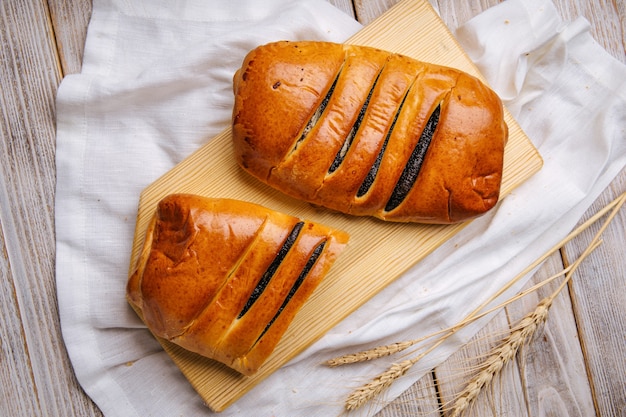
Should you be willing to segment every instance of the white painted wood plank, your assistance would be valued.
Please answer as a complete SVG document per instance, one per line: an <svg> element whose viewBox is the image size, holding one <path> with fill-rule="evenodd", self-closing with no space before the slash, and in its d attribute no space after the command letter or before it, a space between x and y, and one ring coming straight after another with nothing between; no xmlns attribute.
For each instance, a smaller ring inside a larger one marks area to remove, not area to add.
<svg viewBox="0 0 626 417"><path fill-rule="evenodd" d="M566 288L554 300L546 323L539 329L530 343L521 350L517 359L523 385L523 390L531 416L543 415L576 416L582 417L594 415L593 394L586 375L585 362L578 339L576 323L572 313L571 303ZM535 309L540 300L554 292L563 279L562 278L550 284L514 303L507 310L512 322ZM547 260L528 285L534 285L563 270L562 260L558 253Z"/></svg>
<svg viewBox="0 0 626 417"><path fill-rule="evenodd" d="M435 369L435 373L439 392L444 411L450 411L453 407L454 403L464 390L471 379L476 376L485 360L492 354L494 349L501 345L502 340L508 335L509 323L505 312L501 311L461 349ZM525 405L519 394L522 390L516 362L512 361L505 365L499 374L493 376L492 382L481 391L464 415L475 417L480 417L490 415L494 409L497 415L525 415Z"/></svg>
<svg viewBox="0 0 626 417"><path fill-rule="evenodd" d="M530 415L538 415L542 412L552 415L563 415L564 410L568 410L569 415L594 415L589 402L597 401L591 396L600 391L605 403L600 415L617 415L614 407L620 407L617 412L624 412L624 376L623 361L617 367L618 377L605 370L606 357L626 358L621 352L624 340L596 349L597 340L604 340L595 334L592 338L583 333L583 343L594 352L586 354L595 358L596 365L590 364L592 377L596 380L591 386L581 371L585 365L577 335L572 330L576 323L567 303L567 298L561 297L555 304L552 315L556 316L547 325L543 337L524 351L520 359L521 382L525 384L521 392L529 405ZM556 6L565 20L572 20L581 15L591 22L592 33L600 43L619 60L624 62L625 28L625 6L622 2L601 4L563 0L555 0ZM482 0L478 2L467 2L440 0L433 0L432 3L448 26L453 29L488 7L497 4L500 0ZM386 2L376 1L376 5L357 3L357 15L367 15L369 20L375 18L377 8L383 7ZM602 324L616 334L622 336L626 334L620 322L613 317L605 317ZM610 229L622 231L611 245L621 251L626 240L623 236L624 227L620 223ZM483 402L476 405L477 416L489 411L489 404ZM624 182L625 176L623 172L621 178L615 181L613 187L618 189L609 195L614 197L624 186L616 185ZM625 271L624 265L613 265L609 264L608 269L612 271ZM513 378L514 386L503 386L502 390L515 390L518 381ZM440 383L449 383L438 367ZM605 257L609 261L620 255L613 253ZM586 308L583 314L588 318L594 316ZM598 298L602 300L608 295L600 293ZM608 267L604 265L596 267L601 271ZM468 355L466 347L459 355ZM593 259L604 256L595 253ZM566 346L567 353L562 352L562 346ZM368 7L364 12L358 7ZM621 317L626 317L621 308ZM590 328L595 329L595 325L591 323ZM572 384L570 377L576 378ZM622 286L625 281L622 273ZM518 412L511 415L522 415ZM603 301L597 302L606 305Z"/></svg>
<svg viewBox="0 0 626 417"><path fill-rule="evenodd" d="M351 0L326 0L330 3L351 17L356 19L353 6Z"/></svg>
<svg viewBox="0 0 626 417"><path fill-rule="evenodd" d="M54 95L61 75L79 71L90 6L90 1L58 0L50 2L51 14L47 15L45 2L0 2L0 76L2 117L0 121L0 242L3 252L0 262L0 309L3 319L0 336L3 357L0 366L0 415L100 415L99 411L78 387L64 350L57 317L54 271L53 203L54 186ZM575 279L571 292L584 346L584 355L593 386L598 415L607 416L617 415L624 410L625 371L622 336L626 333L623 310L625 221L623 211L619 221L607 233L607 242L580 271L587 280ZM624 43L626 16L624 3L605 0L590 3L582 0L553 0L565 19L571 20L581 15L591 21L593 33L601 44L618 59L625 63ZM560 354L568 366L553 365L564 343L577 343L560 332L572 323L561 322L562 313L556 313L559 323L547 326L547 339L532 354L528 351L522 369L527 385L525 395L533 402L532 397L542 398L545 412L558 409L564 394L558 394L548 406L545 400L553 391L540 390L544 367L560 367L556 377L571 369L572 354ZM432 0L448 25L455 27L498 0L481 0L476 2ZM430 375L380 413L385 417L414 416L412 399L422 399L433 382ZM366 24L398 1L394 0L355 0L358 20ZM603 203L625 189L626 173L602 197ZM329 0L347 13L351 10L350 0ZM571 259L581 249L573 244L566 248ZM58 58L52 40L52 33L57 38Z"/></svg>
<svg viewBox="0 0 626 417"><path fill-rule="evenodd" d="M501 0L489 0L467 1L457 1L435 0L431 0L431 4L437 9L441 17L445 21L449 28L454 29L460 26L481 12L501 2Z"/></svg>
<svg viewBox="0 0 626 417"><path fill-rule="evenodd" d="M2 326L0 326L0 384L1 388L0 407L0 416L18 415L22 416L38 415L41 411L37 402L34 389L34 382L30 371L27 347L21 323L21 319L15 294L10 266L6 255L7 251L2 233L0 233L0 245L3 255L0 259L0 312L2 319Z"/></svg>
<svg viewBox="0 0 626 417"><path fill-rule="evenodd" d="M370 23L400 1L401 0L354 0L353 2L355 11L355 15L358 21L365 25Z"/></svg>
<svg viewBox="0 0 626 417"><path fill-rule="evenodd" d="M436 388L432 373L428 373L419 381L414 384L401 395L382 409L376 416L381 417L416 416L422 417L433 416L439 416L439 406Z"/></svg>
<svg viewBox="0 0 626 417"><path fill-rule="evenodd" d="M2 379L12 380L2 388L3 397L12 398L10 416L20 404L26 415L97 415L97 410L86 398L77 383L62 342L56 300L55 271L54 196L55 186L55 99L56 89L61 78L47 6L44 2L1 2L0 7L0 39L1 49L0 70L0 106L2 113L0 128L0 216L5 253L2 259L3 281L3 305L12 321L2 328L13 333L13 337L3 339L3 345L8 342L14 362L10 366L1 368Z"/></svg>
<svg viewBox="0 0 626 417"><path fill-rule="evenodd" d="M50 12L50 23L54 32L61 70L64 76L70 74L80 72L88 24L91 15L92 5L90 0L55 0L47 2Z"/></svg>
<svg viewBox="0 0 626 417"><path fill-rule="evenodd" d="M624 350L626 340L626 207L622 207L620 212L613 221L612 227L605 231L602 236L604 243L589 260L582 264L572 282L570 290L576 320L594 396L597 416L617 416L626 414L626 354ZM626 190L626 176L622 175L602 194L592 209L597 210ZM576 259L584 249L588 240L596 233L600 225L594 225L577 240L566 246L567 257L571 260Z"/></svg>

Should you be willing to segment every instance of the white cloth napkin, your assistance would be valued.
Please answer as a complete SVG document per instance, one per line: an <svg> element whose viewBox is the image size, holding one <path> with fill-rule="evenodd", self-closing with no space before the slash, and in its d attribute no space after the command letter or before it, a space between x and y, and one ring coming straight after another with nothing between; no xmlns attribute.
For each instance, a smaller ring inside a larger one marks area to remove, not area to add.
<svg viewBox="0 0 626 417"><path fill-rule="evenodd" d="M134 416L211 415L197 394L128 306L124 297L139 192L228 125L232 106L231 77L247 51L257 45L279 39L313 39L341 42L361 28L356 22L322 0L202 1L94 0L81 73L64 78L57 96L57 178L56 211L58 299L64 340L80 384L107 416ZM549 0L509 0L479 15L455 33L538 148L545 161L544 169L504 199L497 209L473 223L350 316L321 339L226 410L222 415L295 416L339 416L346 394L382 369L375 363L331 370L319 364L328 358L362 348L414 338L454 324L569 232L586 209L626 164L626 69L592 40L586 20L563 23ZM394 385L386 398L391 400L463 344L485 323L477 323L448 343ZM378 401L355 415L373 413L384 405Z"/></svg>

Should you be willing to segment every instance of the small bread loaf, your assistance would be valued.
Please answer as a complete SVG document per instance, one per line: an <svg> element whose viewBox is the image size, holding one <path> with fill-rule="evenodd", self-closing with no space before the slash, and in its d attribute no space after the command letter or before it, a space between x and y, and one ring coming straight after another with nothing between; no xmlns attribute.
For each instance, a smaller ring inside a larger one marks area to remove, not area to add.
<svg viewBox="0 0 626 417"><path fill-rule="evenodd" d="M245 375L254 374L272 352L296 314L323 278L348 241L348 235L344 232L277 212L255 204L226 199L212 199L193 195L175 194L166 197L159 203L146 235L145 243L136 267L127 284L127 299L154 334L186 349L221 362Z"/></svg>
<svg viewBox="0 0 626 417"><path fill-rule="evenodd" d="M261 181L295 198L349 214L374 216L387 221L434 223L455 223L481 215L494 206L499 198L505 145L509 136L501 101L493 91L475 77L455 69L421 62L404 56L366 47L320 42L291 42L283 41L258 47L249 53L234 77L233 139L236 158L241 167Z"/></svg>

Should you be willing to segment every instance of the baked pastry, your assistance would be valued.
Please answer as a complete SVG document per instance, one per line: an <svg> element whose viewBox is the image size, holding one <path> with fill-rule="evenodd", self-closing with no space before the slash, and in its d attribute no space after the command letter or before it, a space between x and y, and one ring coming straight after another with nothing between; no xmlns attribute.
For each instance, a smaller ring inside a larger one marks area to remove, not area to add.
<svg viewBox="0 0 626 417"><path fill-rule="evenodd" d="M249 52L234 77L233 142L237 160L242 168L261 181L295 198L353 215L370 215L389 221L435 223L455 223L481 215L494 206L499 198L505 145L509 136L501 101L490 88L476 78L459 70L417 61L408 57L368 47L320 42L294 42L282 41L261 46Z"/></svg>
<svg viewBox="0 0 626 417"><path fill-rule="evenodd" d="M146 233L146 239L135 270L127 284L127 299L153 333L186 349L221 362L245 375L254 374L272 352L296 314L323 278L348 241L348 235L344 232L277 212L255 204L229 199L214 199L185 194L172 194L160 201Z"/></svg>

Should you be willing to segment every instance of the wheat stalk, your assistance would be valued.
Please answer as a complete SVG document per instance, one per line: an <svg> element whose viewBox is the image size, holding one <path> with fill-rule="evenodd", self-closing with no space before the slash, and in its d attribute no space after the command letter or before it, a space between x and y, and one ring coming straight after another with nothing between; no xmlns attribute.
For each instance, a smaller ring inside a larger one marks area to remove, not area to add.
<svg viewBox="0 0 626 417"><path fill-rule="evenodd" d="M487 360L480 368L482 370L461 395L453 407L463 410L478 394L483 386L487 385L492 377L500 371L504 364L514 357L520 345L533 334L540 323L544 322L549 308L553 298L544 299L533 313L524 318L519 324L516 329L501 345L499 350L491 354ZM457 330L454 326L451 331L447 333L435 343L417 356L392 365L385 371L378 375L369 382L351 393L345 403L346 410L355 410L377 396L392 385L395 380L401 377L418 362L442 343ZM573 273L577 266L600 242L595 242L572 266L569 273Z"/></svg>
<svg viewBox="0 0 626 417"><path fill-rule="evenodd" d="M513 297L496 306L484 311L485 307L491 303L550 256L601 218L612 209L615 214L624 202L626 198L625 192L601 209L597 213L574 230L511 280L507 284L459 322L455 325L420 338L377 347L370 349L333 358L325 362L326 365L333 367L376 359L394 354L436 336L443 334L442 338L446 339L465 326L503 307L561 276L569 272L569 267L524 292Z"/></svg>
<svg viewBox="0 0 626 417"><path fill-rule="evenodd" d="M490 314L533 292L569 272L572 266L570 266L547 278L499 304L478 314L468 316L453 326L448 327L419 338L406 341L389 344L358 352L344 355L326 361L325 364L331 367L335 367L348 364L368 361L394 354L416 345L424 341L445 333L444 339L450 336L465 326ZM593 249L601 243L597 242Z"/></svg>
<svg viewBox="0 0 626 417"><path fill-rule="evenodd" d="M326 361L325 364L331 367L335 367L347 364L368 361L379 358L392 355L393 354L404 350L431 336L428 337L385 345L362 351L337 357Z"/></svg>
<svg viewBox="0 0 626 417"><path fill-rule="evenodd" d="M549 297L540 302L537 306L535 310L526 316L521 320L517 329L510 334L489 356L484 362L481 367L481 371L473 378L470 381L465 388L457 398L452 407L452 411L449 417L457 417L469 407L478 396L484 387L488 386L491 382L500 372L505 365L515 357L520 347L526 343L532 338L539 326L545 322L553 299Z"/></svg>
<svg viewBox="0 0 626 417"><path fill-rule="evenodd" d="M600 236L608 226L626 199L626 192L617 199L619 204L617 204L598 232L593 237L590 243L580 256L571 266L565 278L553 293L541 300L533 311L524 317L510 334L487 358L479 368L480 370L468 383L457 397L452 406L448 417L459 417L476 399L484 387L488 386L491 382L500 372L517 354L521 346L529 342L539 327L547 320L550 307L552 306L554 300L571 280L572 276L584 258L592 252L601 242Z"/></svg>
<svg viewBox="0 0 626 417"><path fill-rule="evenodd" d="M389 369L375 377L372 381L359 388L350 394L345 404L346 410L354 410L377 396L392 385L394 381L404 375L421 359L440 345L460 328L480 316L488 313L480 311L520 279L568 242L581 233L612 209L611 213L580 257L568 268L563 281L554 293L542 300L537 306L535 310L522 319L516 328L488 358L479 369L482 369L468 384L455 401L452 407L452 415L457 416L471 404L485 386L489 385L491 381L510 360L514 357L521 346L529 341L541 323L546 321L551 303L568 282L580 263L601 243L600 236L608 226L626 200L626 191L585 222L508 283L498 292L475 310L457 325L438 333L445 333L433 345L415 357L392 365ZM370 360L377 357L387 356L404 349L428 337L386 346L338 358L328 361L331 366L354 362L356 360ZM528 293L527 290L502 304L507 304ZM538 288L555 277L551 278L532 288Z"/></svg>
<svg viewBox="0 0 626 417"><path fill-rule="evenodd" d="M417 361L416 359L411 359L398 363L394 364L386 371L380 374L367 384L354 391L347 399L345 403L345 408L350 411L358 408L373 398L377 396L392 385L395 380L403 376Z"/></svg>

